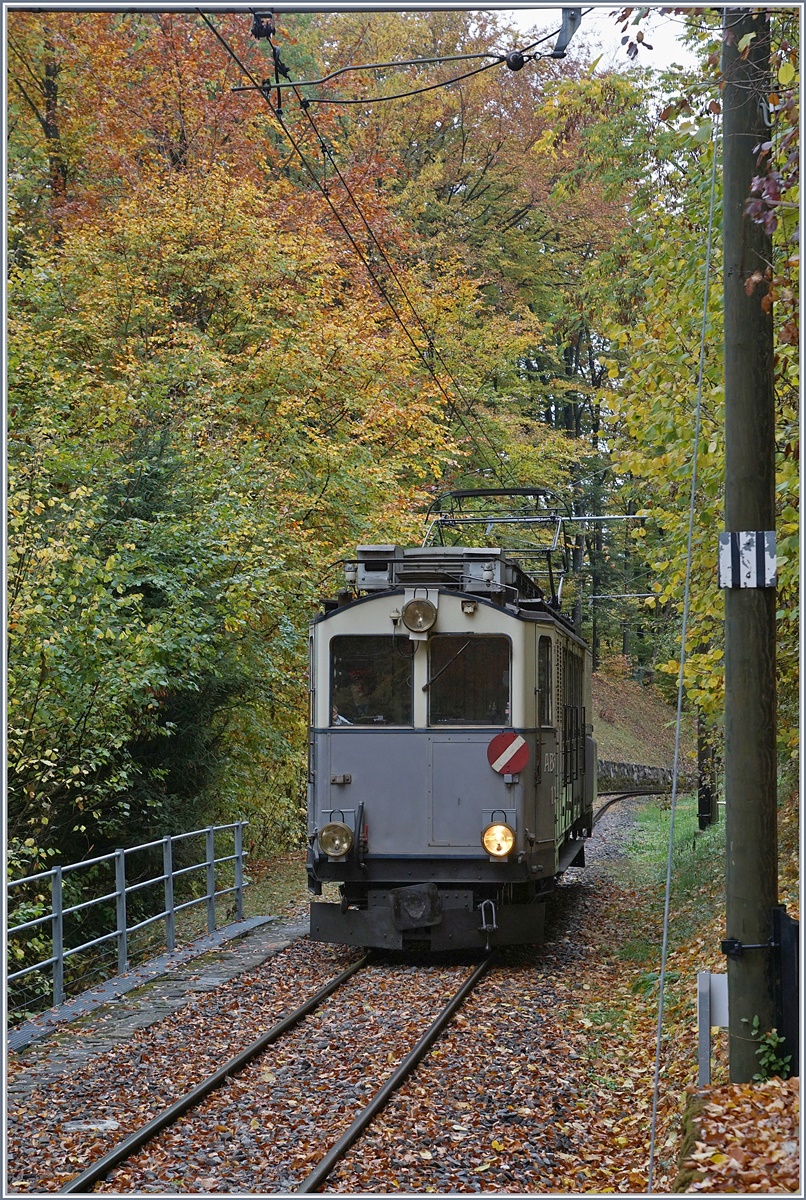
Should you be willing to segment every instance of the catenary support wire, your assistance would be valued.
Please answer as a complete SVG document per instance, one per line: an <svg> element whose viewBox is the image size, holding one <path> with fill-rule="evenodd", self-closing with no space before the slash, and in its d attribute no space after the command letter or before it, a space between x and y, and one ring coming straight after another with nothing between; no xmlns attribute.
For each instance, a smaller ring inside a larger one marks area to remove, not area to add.
<svg viewBox="0 0 806 1200"><path fill-rule="evenodd" d="M270 92L274 86L270 81L258 82L250 71L202 10L197 10L202 19L229 55L262 96L310 177L330 208L359 259L392 312L401 329L437 386L448 406L467 433L472 436L469 428L460 413L456 411L454 400L446 390L429 359L429 351L434 348L430 339L425 351L418 345L376 271L361 250L354 237L317 175L298 142L285 123L281 111L276 110L271 102ZM500 482L505 483L500 474L502 464L498 451L492 446L496 461L491 461L481 453L482 460ZM469 411L470 416L478 423L478 418ZM376 238L376 245L382 250ZM336 165L331 156L331 164Z"/></svg>
<svg viewBox="0 0 806 1200"><path fill-rule="evenodd" d="M457 412L454 399L447 396L433 369L433 359L438 361L457 395L465 401L468 416L475 422L483 439L489 447L498 463L502 457L473 411L471 402L465 397L461 386L434 342L431 333L425 324L400 277L339 168L331 149L322 136L310 111L311 99L300 95L298 82L289 82L286 86L291 87L322 149L324 159L329 159L335 177L337 177L401 294L407 306L424 336L426 344L425 352L418 350L432 376L448 402L447 419L455 417L469 434L468 427ZM500 65L509 59L499 55L494 62L466 74L432 87L440 87ZM268 38L272 46L275 62L279 62L279 52L273 41L276 26L271 22L261 27L260 36ZM552 33L532 44L530 48L556 35ZM494 465L493 471L502 483L498 470ZM291 80L288 71L283 68L285 78ZM418 90L428 91L430 87Z"/></svg>
<svg viewBox="0 0 806 1200"><path fill-rule="evenodd" d="M483 58L495 60L482 66L445 80L401 93L355 98L305 96L305 104L369 105L408 98L434 90L449 86L505 63L513 71L520 70L526 62L541 58L564 57L553 52L542 54L531 53L536 47L558 35L561 30L554 30L519 50L508 53L490 52L419 59L395 60L379 63L348 65L317 79L283 83L277 84L278 89L291 88L297 93L297 88L320 86L348 72L370 71L384 68L429 65ZM260 23L257 35L253 24L253 36L270 37L274 31L269 25ZM253 90L252 86L232 89L236 91ZM586 9L584 16L592 10Z"/></svg>
<svg viewBox="0 0 806 1200"><path fill-rule="evenodd" d="M717 117L714 128L712 169L706 253L703 309L701 329L697 390L695 408L695 425L687 545L687 551L678 685L669 836L666 875L657 1025L647 1193L652 1195L659 1091L662 1022L663 1018L674 840L674 827L678 787L684 675L692 566L694 520L696 509L697 470L700 435L704 365L710 286L710 269L712 250L718 152L718 135L719 121Z"/></svg>
<svg viewBox="0 0 806 1200"><path fill-rule="evenodd" d="M402 281L339 168L331 149L322 137L306 104L300 99L302 108L322 148L323 156L330 161L334 176L338 178L372 241L391 275L426 340L427 367L437 381L431 360L436 359L452 385L457 396L464 400L468 415L476 424L482 437L497 459L500 454L473 411L471 402L465 397L461 386L433 340L432 335L419 313ZM455 400L446 396L448 403L448 419L455 415L468 433L467 427L456 409Z"/></svg>

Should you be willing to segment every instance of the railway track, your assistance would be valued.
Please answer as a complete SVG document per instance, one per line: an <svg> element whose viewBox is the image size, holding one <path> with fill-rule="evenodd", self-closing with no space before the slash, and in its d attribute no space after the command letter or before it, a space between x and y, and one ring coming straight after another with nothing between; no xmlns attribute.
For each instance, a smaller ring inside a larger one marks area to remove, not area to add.
<svg viewBox="0 0 806 1200"><path fill-rule="evenodd" d="M616 1123L585 1151L583 1166L574 1144L583 1127L591 1079L586 1043L592 1032L589 1020L580 1025L586 979L597 969L584 929L600 910L594 897L558 893L555 935L537 956L531 948L504 954L421 1061L415 1076L395 1090L394 1072L467 978L471 968L377 955L373 963L355 962L331 1002L313 1005L297 1029L276 1030L343 973L349 955L297 942L242 982L202 994L188 1006L184 1020L174 1017L120 1043L119 1050L87 1059L87 1069L66 1071L18 1106L11 1131L14 1190L96 1194L200 1193L271 1194L322 1190L372 1194L392 1187L409 1192L495 1191L502 1193L591 1190L589 1183L609 1183L599 1162L614 1154L611 1135L631 1136L636 1096L617 1059L608 1086L624 1110L625 1129ZM183 1091L190 1095L207 1071L218 1083L185 1117L155 1133L150 1118L163 1122ZM340 1141L343 1155L324 1184L313 1174ZM368 1108L370 1124L356 1131L356 1119ZM610 957L598 967L608 977L616 971ZM137 1145L131 1139L136 1125L142 1126ZM640 1171L629 1179L641 1191ZM141 1138L151 1125L150 1144Z"/></svg>
<svg viewBox="0 0 806 1200"><path fill-rule="evenodd" d="M86 1194L118 1167L198 1108L219 1088L258 1060L268 1049L296 1027L373 960L373 954L367 954L352 964L200 1083L96 1160L60 1189L60 1194ZM461 983L455 990L414 1046L402 1059L355 1116L347 1128L293 1190L301 1194L314 1192L318 1189L349 1149L428 1052L469 994L492 965L494 954L488 954Z"/></svg>

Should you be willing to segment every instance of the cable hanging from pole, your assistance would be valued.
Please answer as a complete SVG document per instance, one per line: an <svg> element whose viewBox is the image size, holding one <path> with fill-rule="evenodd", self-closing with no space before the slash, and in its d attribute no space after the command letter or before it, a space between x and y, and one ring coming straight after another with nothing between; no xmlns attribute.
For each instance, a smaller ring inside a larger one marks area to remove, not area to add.
<svg viewBox="0 0 806 1200"><path fill-rule="evenodd" d="M669 836L667 859L661 956L661 967L658 984L658 1007L647 1191L652 1195L659 1089L662 1025L663 1021L674 842L674 828L678 788L684 681L693 553L694 519L695 515L704 372L715 204L719 117L714 126L712 165L705 267L704 272L704 291L695 410L695 424L687 542L687 550L681 635L681 647L678 683Z"/></svg>
<svg viewBox="0 0 806 1200"><path fill-rule="evenodd" d="M494 61L452 78L399 93L369 97L350 98L344 97L305 97L306 103L346 105L369 105L404 99L449 86L504 64L513 72L520 71L527 62L543 58L556 59L565 57L565 47L581 21L581 17L592 10L586 9L583 15L580 10L567 10L579 16L565 20L561 28L539 38L525 47L505 53L495 51L417 59L397 60L375 63L346 65L320 78L277 84L279 105L279 89L321 86L346 73L405 67L412 67L489 58ZM271 40L276 32L273 16L262 16L255 14L251 31L254 38ZM557 36L559 41L553 51L543 54L532 53L535 48ZM233 91L249 91L252 87L240 87ZM276 54L277 50L272 41L272 47Z"/></svg>
<svg viewBox="0 0 806 1200"><path fill-rule="evenodd" d="M435 359L439 362L458 396L464 400L468 415L477 425L481 434L496 458L500 461L500 453L472 410L472 402L465 397L461 386L434 342L432 335L407 291L384 247L375 233L337 164L330 147L321 135L309 110L310 98L301 96L298 89L300 85L294 81L286 85L292 88L309 123L321 146L324 158L330 161L334 176L338 178L377 251L383 261L426 340L426 350L419 352L427 368L448 400L448 420L455 415L467 432L470 432L458 413L453 398L448 398L435 373L433 364ZM272 48L276 57L279 53L272 40ZM494 467L493 471L503 484L497 471ZM290 78L287 69L283 76ZM499 65L501 60L497 60L493 65ZM273 26L272 37L277 30ZM547 37L556 36L550 33Z"/></svg>

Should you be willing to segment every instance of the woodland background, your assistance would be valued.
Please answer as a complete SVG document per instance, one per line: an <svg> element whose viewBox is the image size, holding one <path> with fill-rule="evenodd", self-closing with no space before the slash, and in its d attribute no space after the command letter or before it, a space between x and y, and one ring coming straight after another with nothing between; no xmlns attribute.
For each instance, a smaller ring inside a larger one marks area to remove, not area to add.
<svg viewBox="0 0 806 1200"><path fill-rule="evenodd" d="M495 64L448 86L427 88L485 65L485 60L364 71L284 94L279 122L276 89L236 91L251 81L200 16L13 12L8 13L8 617L8 836L13 875L219 821L249 818L252 842L261 854L300 844L304 831L307 622L339 577L331 566L364 542L420 543L426 505L449 487L546 485L567 495L577 513L646 515L617 547L590 537L588 586L600 592L653 592L647 599L597 608L596 659L624 653L676 684L712 160L718 130L720 31L702 10L686 18L701 66L689 74L603 73L574 41L565 60L538 58L516 72ZM774 14L770 141L761 150L752 214L772 231L778 425L778 644L780 767L793 773L797 733L798 242L797 10ZM479 53L525 44L492 13L283 17L275 41L291 80L318 78L347 64ZM722 526L722 383L719 174L703 397L686 694L719 743L723 606L716 578L716 533ZM245 14L215 17L215 28L257 83L276 81L270 42L252 38ZM625 34L644 63L639 19L625 13Z"/></svg>

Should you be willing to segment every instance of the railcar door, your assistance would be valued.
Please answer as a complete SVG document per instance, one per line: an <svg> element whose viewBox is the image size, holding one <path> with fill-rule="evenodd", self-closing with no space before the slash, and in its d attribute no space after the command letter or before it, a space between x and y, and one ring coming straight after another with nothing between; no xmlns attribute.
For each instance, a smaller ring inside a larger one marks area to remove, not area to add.
<svg viewBox="0 0 806 1200"><path fill-rule="evenodd" d="M540 763L540 779L537 790L536 821L536 838L538 843L555 845L560 835L560 824L561 812L558 800L558 760L556 731L550 728L541 730Z"/></svg>
<svg viewBox="0 0 806 1200"><path fill-rule="evenodd" d="M560 807L558 801L558 739L555 724L556 703L554 665L554 639L547 633L540 633L537 639L537 699L536 710L538 733L537 793L535 822L537 842L556 844L559 834Z"/></svg>
<svg viewBox="0 0 806 1200"><path fill-rule="evenodd" d="M426 685L429 734L428 773L428 846L448 853L484 857L480 835L491 811L501 811L514 828L518 828L517 812L522 806L522 784L490 767L487 752L494 734L511 726L512 643L510 637L497 633L435 633L429 640L429 673ZM534 747L532 742L529 755L533 761Z"/></svg>
<svg viewBox="0 0 806 1200"><path fill-rule="evenodd" d="M440 848L451 853L471 851L474 857L484 857L481 841L482 830L490 821L492 811L518 831L518 811L522 806L522 787L515 783L506 784L502 776L490 768L487 752L490 741L490 731L472 733L432 735L429 740L428 801L429 847Z"/></svg>

